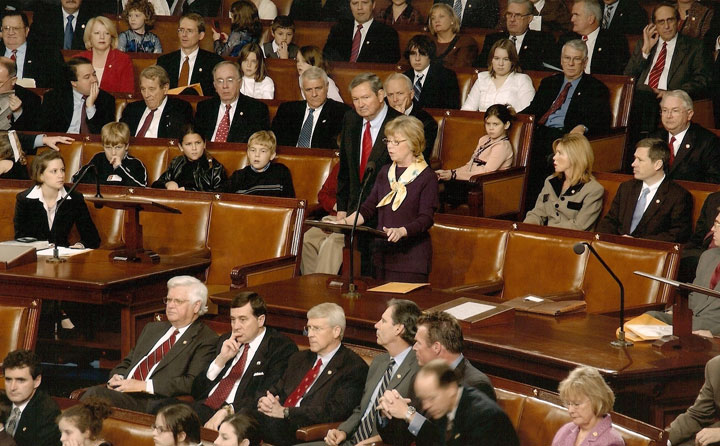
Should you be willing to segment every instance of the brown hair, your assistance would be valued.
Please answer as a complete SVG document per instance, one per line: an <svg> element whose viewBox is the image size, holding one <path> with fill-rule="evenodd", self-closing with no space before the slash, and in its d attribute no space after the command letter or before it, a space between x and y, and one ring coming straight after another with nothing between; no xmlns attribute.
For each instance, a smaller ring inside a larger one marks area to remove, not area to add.
<svg viewBox="0 0 720 446"><path fill-rule="evenodd" d="M188 406L184 404L175 404L161 408L157 415L163 417L167 426L172 433L175 441L177 443L179 434L185 432L188 443L195 444L199 443L201 439L200 433L201 429L200 421L196 413Z"/></svg>
<svg viewBox="0 0 720 446"><path fill-rule="evenodd" d="M326 73L330 73L329 68L330 70L329 64L325 60L323 56L322 51L319 47L310 45L301 47L298 52L302 57L309 65L323 69Z"/></svg>
<svg viewBox="0 0 720 446"><path fill-rule="evenodd" d="M589 366L579 366L572 371L559 385L559 396L567 406L569 399L582 395L586 395L592 404L593 412L596 416L603 415L609 413L613 408L615 397L613 392L602 377L597 369Z"/></svg>
<svg viewBox="0 0 720 446"><path fill-rule="evenodd" d="M82 403L70 407L57 416L56 423L59 423L61 419L66 419L72 423L82 433L90 431L90 439L95 440L101 432L103 427L103 420L109 417L113 411L108 401L101 399L91 397L82 401Z"/></svg>
<svg viewBox="0 0 720 446"><path fill-rule="evenodd" d="M49 163L54 160L59 159L63 162L64 167L64 161L60 152L52 150L49 150L37 156L33 160L31 166L31 171L30 176L37 186L42 184L42 181L40 179L41 175L47 168Z"/></svg>
<svg viewBox="0 0 720 446"><path fill-rule="evenodd" d="M158 65L151 65L142 70L140 74L140 78L145 78L151 80L157 79L161 87L165 85L169 85L170 81L169 76L166 70L162 67Z"/></svg>
<svg viewBox="0 0 720 446"><path fill-rule="evenodd" d="M457 354L462 353L463 349L464 341L462 330L459 323L455 317L443 311L434 311L430 312L425 312L417 319L417 327L425 326L427 330L430 345L437 342L446 348L449 352Z"/></svg>
<svg viewBox="0 0 720 446"><path fill-rule="evenodd" d="M103 146L129 145L130 137L130 130L127 124L123 122L109 122L102 127L101 134L101 138Z"/></svg>
<svg viewBox="0 0 720 446"><path fill-rule="evenodd" d="M261 296L254 292L239 292L231 301L231 308L239 308L244 306L250 302L254 317L258 317L267 314L267 309L265 301Z"/></svg>
<svg viewBox="0 0 720 446"><path fill-rule="evenodd" d="M509 59L511 63L511 72L520 72L522 71L519 65L519 59L515 45L510 39L500 39L494 43L488 55L487 65L490 76L494 78L495 76L495 71L492 65L492 62L497 48L506 50Z"/></svg>
<svg viewBox="0 0 720 446"><path fill-rule="evenodd" d="M262 438L258 423L255 419L248 415L240 413L227 416L221 423L221 425L226 423L232 427L237 437L237 442L239 443L246 439L249 441L249 446L258 446L262 444Z"/></svg>
<svg viewBox="0 0 720 446"><path fill-rule="evenodd" d="M237 59L239 64L246 60L251 53L255 54L257 61L257 68L256 72L254 76L254 80L258 82L262 81L268 74L264 59L264 54L257 42L251 42L242 47L240 51Z"/></svg>
<svg viewBox="0 0 720 446"><path fill-rule="evenodd" d="M155 22L156 18L154 7L148 0L129 0L125 8L122 13L122 17L127 23L129 14L131 11L136 10L145 15L145 29L147 30L151 29Z"/></svg>

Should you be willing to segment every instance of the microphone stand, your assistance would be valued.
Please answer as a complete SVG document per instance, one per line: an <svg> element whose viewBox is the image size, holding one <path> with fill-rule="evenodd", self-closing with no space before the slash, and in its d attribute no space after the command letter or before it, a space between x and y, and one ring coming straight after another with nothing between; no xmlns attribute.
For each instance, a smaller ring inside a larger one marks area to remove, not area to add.
<svg viewBox="0 0 720 446"><path fill-rule="evenodd" d="M611 341L612 346L621 348L624 347L630 347L634 345L631 341L627 341L625 337L624 324L625 320L624 315L624 287L620 280L606 263L597 252L592 245L587 242L579 242L574 245L573 249L576 254L580 255L585 252L586 247L597 259L617 283L620 289L620 323L619 332L616 340Z"/></svg>
<svg viewBox="0 0 720 446"><path fill-rule="evenodd" d="M355 245L354 241L355 231L359 216L359 208L362 202L362 195L372 173L375 169L375 164L373 161L369 161L366 166L363 180L358 198L358 202L355 213L355 216L351 230L350 237L350 249L349 268L348 291L342 294L342 297L352 299L356 299L360 297L360 294L357 290L354 280L354 249Z"/></svg>

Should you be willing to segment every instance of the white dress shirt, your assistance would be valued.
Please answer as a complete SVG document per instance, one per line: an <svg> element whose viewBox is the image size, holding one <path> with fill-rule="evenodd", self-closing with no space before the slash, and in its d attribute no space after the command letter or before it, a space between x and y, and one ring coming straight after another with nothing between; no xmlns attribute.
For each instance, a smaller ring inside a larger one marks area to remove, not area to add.
<svg viewBox="0 0 720 446"><path fill-rule="evenodd" d="M225 114L226 108L226 104L221 101L218 111L218 115L216 121L215 130L211 141L214 141L220 124ZM229 125L228 132L232 124L237 107L238 99L236 99L230 104L231 106L229 113Z"/></svg>
<svg viewBox="0 0 720 446"><path fill-rule="evenodd" d="M159 127L162 114L167 103L167 95L156 109L152 120L145 134L145 137L150 138L157 138L158 136ZM137 136L146 119L146 117L150 114L151 110L146 106L145 110L142 115L136 132L135 136Z"/></svg>
<svg viewBox="0 0 720 446"><path fill-rule="evenodd" d="M80 133L81 119L81 114L84 102L82 93L81 93L74 89L73 90L73 113L70 124L67 130L67 133ZM86 119L89 120L93 118L96 112L96 107L94 103L92 107L86 107Z"/></svg>
<svg viewBox="0 0 720 446"><path fill-rule="evenodd" d="M669 41L667 41L665 64L658 83L658 89L663 90L667 90L667 85L669 70L676 46L678 33ZM647 78L643 81L647 86L649 83L650 74L657 60L662 49L663 41L660 37L656 44L656 50L651 63ZM643 53L643 58L646 59L650 56L648 54Z"/></svg>
<svg viewBox="0 0 720 446"><path fill-rule="evenodd" d="M587 61L585 68L585 74L591 74L591 69L592 57L600 29L600 26L592 32L587 35L587 41L585 42L588 50Z"/></svg>
<svg viewBox="0 0 720 446"><path fill-rule="evenodd" d="M313 115L312 132L310 138L311 142L312 140L312 135L314 134L314 130L318 122L319 118L320 115L324 106L324 104L319 107L318 107L314 110ZM302 131L302 126L307 118L309 114L310 107L306 105L305 112L302 119L301 124L301 129Z"/></svg>
<svg viewBox="0 0 720 446"><path fill-rule="evenodd" d="M131 379L137 369L145 360L151 354L173 335L172 334L176 329L173 325L167 331L155 344L141 360L129 371L125 377L127 379ZM154 394L153 380L148 377L152 376L160 361L157 361L149 371L145 382L146 384L146 392L150 394ZM179 333L176 336L176 343L177 343L191 324L181 328L177 328Z"/></svg>

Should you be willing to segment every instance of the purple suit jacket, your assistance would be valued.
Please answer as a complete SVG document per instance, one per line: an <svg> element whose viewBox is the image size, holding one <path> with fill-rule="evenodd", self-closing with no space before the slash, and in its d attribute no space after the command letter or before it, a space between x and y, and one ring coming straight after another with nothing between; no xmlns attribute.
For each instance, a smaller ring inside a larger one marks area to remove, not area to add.
<svg viewBox="0 0 720 446"><path fill-rule="evenodd" d="M612 421L609 414L603 417L595 426L592 432L582 441L581 446L624 446L625 444L620 434L612 428ZM579 427L573 423L569 422L560 428L553 439L552 446L574 446L579 431Z"/></svg>

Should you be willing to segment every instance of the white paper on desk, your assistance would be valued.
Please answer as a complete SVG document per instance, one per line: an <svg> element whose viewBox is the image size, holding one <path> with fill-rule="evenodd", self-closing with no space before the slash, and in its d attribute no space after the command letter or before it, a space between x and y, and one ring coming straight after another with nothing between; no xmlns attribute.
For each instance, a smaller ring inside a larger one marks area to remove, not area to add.
<svg viewBox="0 0 720 446"><path fill-rule="evenodd" d="M626 329L632 331L643 338L647 340L658 339L664 336L668 336L673 334L673 325L643 325L627 324Z"/></svg>
<svg viewBox="0 0 720 446"><path fill-rule="evenodd" d="M70 257L87 252L92 250L88 248L84 249L76 249L64 247L58 247L58 257ZM48 248L43 250L37 251L37 256L53 256L53 248Z"/></svg>
<svg viewBox="0 0 720 446"><path fill-rule="evenodd" d="M47 248L52 246L47 240L43 240L32 242L22 242L15 240L9 240L7 241L0 242L1 245L15 246L30 247L34 247L38 251L43 250Z"/></svg>
<svg viewBox="0 0 720 446"><path fill-rule="evenodd" d="M496 307L489 305L473 302L466 302L460 305L444 310L453 316L457 319L462 320L466 320L471 318L477 315L494 309Z"/></svg>

